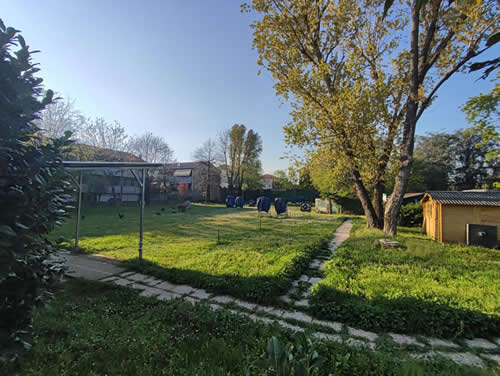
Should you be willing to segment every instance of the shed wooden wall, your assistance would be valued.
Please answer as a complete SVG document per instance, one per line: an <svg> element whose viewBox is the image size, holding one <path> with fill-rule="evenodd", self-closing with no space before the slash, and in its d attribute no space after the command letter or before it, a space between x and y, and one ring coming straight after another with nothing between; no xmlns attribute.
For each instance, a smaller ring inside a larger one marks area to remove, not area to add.
<svg viewBox="0 0 500 376"><path fill-rule="evenodd" d="M443 226L442 239L438 239L445 242L455 242L466 243L466 226L468 223L472 224L497 225L497 233L500 226L500 207L484 206L466 206L444 205L442 207L442 220Z"/></svg>
<svg viewBox="0 0 500 376"><path fill-rule="evenodd" d="M439 236L439 225L440 223L438 213L439 215L439 205L434 200L430 199L423 203L424 225L424 232L428 235L437 240L440 240L438 234Z"/></svg>

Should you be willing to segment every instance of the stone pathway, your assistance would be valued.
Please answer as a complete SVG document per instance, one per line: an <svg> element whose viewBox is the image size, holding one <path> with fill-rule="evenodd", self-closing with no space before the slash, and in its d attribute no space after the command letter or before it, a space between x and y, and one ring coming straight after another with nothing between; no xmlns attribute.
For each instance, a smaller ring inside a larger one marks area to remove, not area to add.
<svg viewBox="0 0 500 376"><path fill-rule="evenodd" d="M323 271L324 267L341 243L348 239L352 226L352 220L346 220L343 224L338 227L334 234L333 238L330 242L327 250L323 250L316 258L312 260L306 273L300 276L297 280L292 283L292 287L286 294L279 297L279 299L295 307L302 308L308 308L310 304L308 300L314 286L320 282L324 278Z"/></svg>
<svg viewBox="0 0 500 376"><path fill-rule="evenodd" d="M457 363L479 367L484 367L489 363L500 363L500 337L493 342L482 338L452 341L421 336L417 337L393 333L376 333L351 327L339 322L319 320L297 309L308 305L306 292L323 278L304 275L293 283L295 288L302 286L300 290L290 290L286 296L290 298L290 309L286 309L262 305L237 299L231 296L218 295L187 285L179 285L147 275L130 271L109 262L110 260L94 256L80 255L65 255L69 265L68 276L102 281L139 290L141 296L165 300L181 298L194 304L203 302L209 305L213 310L226 309L236 314L243 315L254 321L266 323L276 323L290 330L298 332L308 331L313 336L322 340L342 342L352 347L362 347L372 351L387 349L387 346L395 346L406 351L410 357L417 359L426 359L438 356L447 358ZM312 260L310 270L321 269L333 252L348 237L352 223L347 221L336 230L334 239L329 245L329 255ZM296 293L301 290L302 294Z"/></svg>

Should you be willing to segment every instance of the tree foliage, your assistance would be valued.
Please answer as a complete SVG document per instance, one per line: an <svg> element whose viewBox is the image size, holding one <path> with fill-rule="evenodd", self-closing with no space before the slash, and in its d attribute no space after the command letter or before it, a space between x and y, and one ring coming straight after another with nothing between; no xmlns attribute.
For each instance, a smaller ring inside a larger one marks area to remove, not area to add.
<svg viewBox="0 0 500 376"><path fill-rule="evenodd" d="M291 121L284 129L287 143L305 147L313 164L319 161L327 161L330 171L322 170L332 178L339 176L353 185L362 203L367 219L368 226L380 226L383 218L382 197L385 173L401 121L402 109L404 66L401 62L395 62L393 71L388 70L384 54L389 54L395 50L398 42L394 32L404 27L403 19L397 17L391 22L384 22L376 6L372 3L321 1L277 1L255 0L250 8L262 14L262 18L254 23L254 46L259 54L258 63L271 72L274 78L276 93L292 104ZM328 185L335 185L334 181L327 183L322 175L318 173L317 178Z"/></svg>
<svg viewBox="0 0 500 376"><path fill-rule="evenodd" d="M127 151L132 153L145 161L152 163L168 163L173 161L173 151L168 144L162 137L156 136L150 132L148 132L140 136L133 136L124 147Z"/></svg>
<svg viewBox="0 0 500 376"><path fill-rule="evenodd" d="M210 188L213 184L214 177L216 174L216 169L215 165L220 158L217 151L217 143L210 138L199 147L193 152L193 158L204 165L204 170L202 173L202 180L201 184L205 186L206 192L206 200L210 200L212 196Z"/></svg>
<svg viewBox="0 0 500 376"><path fill-rule="evenodd" d="M97 118L93 120L89 119L88 118L78 132L78 141L85 144L97 147L119 151L123 151L126 149L128 136L124 128L116 121L111 123L102 118Z"/></svg>
<svg viewBox="0 0 500 376"><path fill-rule="evenodd" d="M221 133L218 142L221 162L221 166L228 180L228 190L237 194L241 194L242 190L249 187L249 178L254 177L261 169L260 156L262 152L262 141L260 135L251 129L247 129L245 125L241 124L235 124L232 128Z"/></svg>
<svg viewBox="0 0 500 376"><path fill-rule="evenodd" d="M32 61L31 51L18 31L10 27L6 28L0 19L0 205L1 209L0 217L0 354L5 354L21 345L28 346L33 305L42 301L44 289L52 283L62 269L49 260L55 248L45 237L59 223L66 212L70 199L70 184L61 163L62 153L69 144L67 137L41 141L39 136L40 130L35 124L39 119L41 110L52 102L53 94L49 89L43 96L42 79L35 76L39 70Z"/></svg>
<svg viewBox="0 0 500 376"><path fill-rule="evenodd" d="M338 160L347 171L365 211L368 226L384 226L386 234L395 235L400 206L407 187L413 156L415 130L418 119L431 104L439 88L456 72L465 70L466 64L490 47L488 39L498 26L497 5L495 1L481 1L477 0L450 2L443 0L387 2L385 8L381 1L285 0L254 0L251 5L244 5L242 9L257 12L262 16L254 23L254 45L259 54L258 63L271 72L275 81L276 92L292 104L292 121L285 129L287 143L310 146L314 157L319 158L319 153L334 153L341 158L324 157L333 164ZM392 156L395 143L398 144L398 167L393 192L383 213L381 199L387 167Z"/></svg>
<svg viewBox="0 0 500 376"><path fill-rule="evenodd" d="M72 138L76 138L83 127L86 121L84 117L75 107L75 100L70 98L66 99L60 98L59 98L46 106L40 114L40 118L36 120L36 124L41 130L43 135L51 139L56 138L63 137L68 130L72 134Z"/></svg>

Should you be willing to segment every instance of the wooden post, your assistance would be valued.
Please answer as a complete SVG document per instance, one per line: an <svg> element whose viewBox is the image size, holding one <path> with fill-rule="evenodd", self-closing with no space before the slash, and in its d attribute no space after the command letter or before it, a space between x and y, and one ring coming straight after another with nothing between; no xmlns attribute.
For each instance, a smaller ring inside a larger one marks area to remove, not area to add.
<svg viewBox="0 0 500 376"><path fill-rule="evenodd" d="M79 233L81 214L82 189L83 177L83 173L84 172L80 171L78 184L77 185L78 189L77 194L77 215L76 224L75 245L75 250L79 249L78 248L79 240Z"/></svg>
<svg viewBox="0 0 500 376"><path fill-rule="evenodd" d="M142 178L141 191L140 212L140 223L139 244L139 260L142 260L143 240L143 222L144 212L145 190L145 183L146 169L142 169Z"/></svg>

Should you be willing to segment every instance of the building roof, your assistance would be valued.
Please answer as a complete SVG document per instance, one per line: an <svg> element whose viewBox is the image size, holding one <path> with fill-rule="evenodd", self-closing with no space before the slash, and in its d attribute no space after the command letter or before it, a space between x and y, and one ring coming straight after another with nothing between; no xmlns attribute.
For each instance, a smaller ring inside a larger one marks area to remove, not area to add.
<svg viewBox="0 0 500 376"><path fill-rule="evenodd" d="M406 193L404 194L404 198L414 197L415 196L424 195L425 192L420 192L416 193Z"/></svg>
<svg viewBox="0 0 500 376"><path fill-rule="evenodd" d="M90 161L94 162L98 161L107 162L147 162L132 153L93 146L80 143L73 143L71 146L69 151L65 153L64 158L67 161Z"/></svg>
<svg viewBox="0 0 500 376"><path fill-rule="evenodd" d="M274 179L274 176L270 174L265 174L261 176L263 177L261 178L267 178Z"/></svg>
<svg viewBox="0 0 500 376"><path fill-rule="evenodd" d="M438 203L451 205L474 206L500 206L500 192L494 191L481 192L447 191L427 191L421 202L424 202L431 198Z"/></svg>
<svg viewBox="0 0 500 376"><path fill-rule="evenodd" d="M89 170L112 169L141 169L158 168L162 166L162 164L158 163L132 162L113 162L91 161L62 161L63 165L65 169L72 170Z"/></svg>
<svg viewBox="0 0 500 376"><path fill-rule="evenodd" d="M208 162L202 161L197 161L193 162L182 162L170 163L164 164L164 168L168 170L189 169L194 169L200 166L206 166ZM212 167L216 167L212 164L211 165Z"/></svg>

